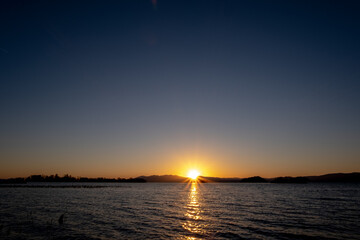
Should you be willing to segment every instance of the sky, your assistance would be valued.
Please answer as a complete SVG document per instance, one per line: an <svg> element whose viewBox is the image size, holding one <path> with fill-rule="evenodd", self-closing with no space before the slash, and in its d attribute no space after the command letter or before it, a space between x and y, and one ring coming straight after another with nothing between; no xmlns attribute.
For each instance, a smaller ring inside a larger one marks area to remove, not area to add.
<svg viewBox="0 0 360 240"><path fill-rule="evenodd" d="M188 169L195 168L204 176L233 177L247 177L257 175L265 177L314 175L327 173L360 171L360 1L314 1L206 0L173 1L167 0L75 1L28 1L6 0L0 2L0 178L25 177L34 174L70 174L74 176L101 177L136 177L141 175L174 174L185 176Z"/></svg>

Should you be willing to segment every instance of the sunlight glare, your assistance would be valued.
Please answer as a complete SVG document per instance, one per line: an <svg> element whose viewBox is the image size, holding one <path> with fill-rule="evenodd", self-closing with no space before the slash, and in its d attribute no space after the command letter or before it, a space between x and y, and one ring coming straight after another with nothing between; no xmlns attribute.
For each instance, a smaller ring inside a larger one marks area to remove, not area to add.
<svg viewBox="0 0 360 240"><path fill-rule="evenodd" d="M195 180L196 180L199 175L200 175L199 171L198 171L194 169L193 169L189 171L187 176L192 179Z"/></svg>

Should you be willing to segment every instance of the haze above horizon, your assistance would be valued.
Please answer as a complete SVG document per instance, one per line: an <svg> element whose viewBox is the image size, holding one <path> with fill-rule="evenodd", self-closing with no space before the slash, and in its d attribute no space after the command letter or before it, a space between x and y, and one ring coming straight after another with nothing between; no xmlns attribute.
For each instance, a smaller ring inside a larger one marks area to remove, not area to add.
<svg viewBox="0 0 360 240"><path fill-rule="evenodd" d="M0 178L27 176L39 173L94 177L128 177L170 173L186 177L189 169L197 169L202 175L224 177L247 177L257 175L268 177L288 175L295 176L318 175L335 172L360 172L360 14L360 3L356 1L214 1L135 1L125 0L112 2L90 1L1 1L0 6Z"/></svg>

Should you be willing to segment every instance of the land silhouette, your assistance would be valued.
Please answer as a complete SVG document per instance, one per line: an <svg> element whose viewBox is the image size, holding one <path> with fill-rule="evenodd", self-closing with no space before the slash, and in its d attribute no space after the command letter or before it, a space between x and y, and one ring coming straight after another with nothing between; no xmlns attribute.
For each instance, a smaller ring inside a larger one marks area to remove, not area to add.
<svg viewBox="0 0 360 240"><path fill-rule="evenodd" d="M77 177L72 177L71 175L65 174L62 178L57 174L53 175L34 175L24 178L18 178L0 179L0 184L24 184L34 182L74 182L85 183L89 182L110 183L144 183L149 182L180 183L194 181L188 178L176 175L161 175L141 176L134 178L105 178L101 177L97 178ZM196 181L202 183L298 183L321 182L360 182L360 172L354 172L352 173L335 173L316 176L310 176L290 177L290 176L271 178L264 178L257 176L246 178L227 178L213 177L199 176Z"/></svg>
<svg viewBox="0 0 360 240"><path fill-rule="evenodd" d="M360 182L360 172L354 172L352 173L338 173L328 174L316 176L307 176L293 177L289 176L272 178L264 178L257 176L246 178L227 178L213 177L199 176L197 181L204 183L210 182L229 183L297 183L320 182ZM143 176L137 177L146 180L146 182L185 182L189 180L188 178L175 175L154 175L150 176Z"/></svg>
<svg viewBox="0 0 360 240"><path fill-rule="evenodd" d="M66 174L62 177L61 177L57 174L53 175L32 175L26 178L22 178L20 177L18 178L0 179L0 184L7 184L5 183L12 184L20 183L37 182L84 182L82 183L91 182L140 182L138 183L146 182L146 180L141 178L127 178L129 179L123 178L105 178L101 177L97 178L77 177L73 177L70 175Z"/></svg>

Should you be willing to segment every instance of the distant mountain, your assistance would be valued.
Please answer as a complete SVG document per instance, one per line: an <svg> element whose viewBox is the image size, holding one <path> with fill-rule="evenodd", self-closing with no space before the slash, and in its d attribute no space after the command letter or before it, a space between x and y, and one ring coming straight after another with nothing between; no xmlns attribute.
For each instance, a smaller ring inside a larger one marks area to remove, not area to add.
<svg viewBox="0 0 360 240"><path fill-rule="evenodd" d="M200 181L207 182L214 182L233 183L264 183L268 182L267 180L263 178L258 176L253 176L255 177L243 178L227 178L209 177L199 177Z"/></svg>
<svg viewBox="0 0 360 240"><path fill-rule="evenodd" d="M150 182L159 182L180 183L189 182L190 178L173 175L163 175L141 176L134 178L125 179L121 178L87 178L81 177L75 178L67 174L60 178L57 174L48 176L44 175L32 175L26 178L18 178L0 179L0 184L15 184L19 183L23 184L29 182L135 182L139 183ZM209 182L230 183L264 183L268 182L273 183L296 183L319 182L355 182L360 183L360 172L355 172L351 173L336 173L317 176L288 177L281 177L265 179L261 177L257 176L246 178L224 178L214 177L198 176L198 182L205 183Z"/></svg>
<svg viewBox="0 0 360 240"><path fill-rule="evenodd" d="M218 182L229 183L234 182L232 183L237 182L241 182L241 178L227 178L211 177L205 177L201 176L203 177L199 177L200 181L203 182Z"/></svg>
<svg viewBox="0 0 360 240"><path fill-rule="evenodd" d="M269 182L265 179L259 176L255 176L253 177L245 178L241 180L241 182L248 183L265 183Z"/></svg>
<svg viewBox="0 0 360 240"><path fill-rule="evenodd" d="M267 182L267 180L258 176L247 178L227 178L211 177L199 176L197 181L204 183L210 182L229 183L238 183L243 182L254 183ZM179 176L175 175L154 175L150 176L140 176L136 178L139 179L143 179L147 182L189 182L189 178Z"/></svg>
<svg viewBox="0 0 360 240"><path fill-rule="evenodd" d="M309 181L310 180L306 177L278 177L270 181L272 183L303 183L301 184L305 183L308 183Z"/></svg>
<svg viewBox="0 0 360 240"><path fill-rule="evenodd" d="M141 179L147 180L145 181L147 182L186 182L189 180L188 178L175 175L153 175L151 176L140 176L136 178Z"/></svg>
<svg viewBox="0 0 360 240"><path fill-rule="evenodd" d="M257 176L246 178L230 178L210 177L202 176L198 177L198 181L205 183L209 182L228 183L264 183L268 182L275 183L296 183L319 182L360 182L360 173L356 172L352 173L341 173L329 174L318 176L294 177L280 177L267 179ZM179 176L175 175L154 175L150 176L140 176L135 179L143 179L147 182L189 182L189 178Z"/></svg>
<svg viewBox="0 0 360 240"><path fill-rule="evenodd" d="M309 181L314 182L360 182L360 173L358 172L355 172L351 173L337 173L329 174L318 176L308 176Z"/></svg>

